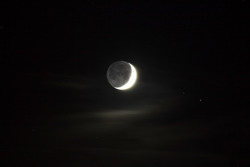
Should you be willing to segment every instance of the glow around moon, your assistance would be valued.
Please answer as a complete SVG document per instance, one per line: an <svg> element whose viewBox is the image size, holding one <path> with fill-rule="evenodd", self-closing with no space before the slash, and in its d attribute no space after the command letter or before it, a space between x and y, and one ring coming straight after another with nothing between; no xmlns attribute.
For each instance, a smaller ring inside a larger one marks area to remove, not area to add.
<svg viewBox="0 0 250 167"><path fill-rule="evenodd" d="M132 87L135 83L137 79L137 72L135 68L132 64L129 63L129 64L131 68L131 74L129 79L127 83L120 87L114 87L117 89L122 90L126 90Z"/></svg>

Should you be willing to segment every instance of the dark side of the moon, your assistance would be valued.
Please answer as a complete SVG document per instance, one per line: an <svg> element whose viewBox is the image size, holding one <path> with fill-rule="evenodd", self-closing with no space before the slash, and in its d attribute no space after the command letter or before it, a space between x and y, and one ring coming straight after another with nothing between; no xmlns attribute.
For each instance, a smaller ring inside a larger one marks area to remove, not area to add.
<svg viewBox="0 0 250 167"><path fill-rule="evenodd" d="M107 72L107 78L110 84L114 87L120 87L127 83L130 77L131 73L131 69L130 64L124 61L117 61L110 65Z"/></svg>

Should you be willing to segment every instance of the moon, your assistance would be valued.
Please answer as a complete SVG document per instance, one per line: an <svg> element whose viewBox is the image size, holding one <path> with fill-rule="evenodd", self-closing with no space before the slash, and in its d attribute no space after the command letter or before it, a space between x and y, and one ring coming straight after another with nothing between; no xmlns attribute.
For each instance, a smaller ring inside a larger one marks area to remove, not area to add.
<svg viewBox="0 0 250 167"><path fill-rule="evenodd" d="M107 73L107 78L110 85L116 89L121 90L125 90L129 89L134 86L135 83L137 79L137 72L135 67L131 64L125 61L119 61L112 63L109 67Z"/></svg>

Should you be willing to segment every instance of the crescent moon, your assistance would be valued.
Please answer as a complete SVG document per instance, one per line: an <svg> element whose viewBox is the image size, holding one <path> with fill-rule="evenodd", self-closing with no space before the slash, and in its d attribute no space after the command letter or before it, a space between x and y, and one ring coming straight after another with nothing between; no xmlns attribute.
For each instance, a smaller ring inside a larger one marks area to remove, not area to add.
<svg viewBox="0 0 250 167"><path fill-rule="evenodd" d="M135 68L132 64L129 63L129 64L131 68L131 74L129 79L127 83L120 87L114 87L117 89L122 90L126 90L130 88L135 84L137 77L137 72Z"/></svg>

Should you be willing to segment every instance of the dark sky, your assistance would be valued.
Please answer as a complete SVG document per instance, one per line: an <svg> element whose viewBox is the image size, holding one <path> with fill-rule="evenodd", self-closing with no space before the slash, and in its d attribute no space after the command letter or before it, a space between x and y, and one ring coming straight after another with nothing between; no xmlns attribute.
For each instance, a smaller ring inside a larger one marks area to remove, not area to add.
<svg viewBox="0 0 250 167"><path fill-rule="evenodd" d="M20 1L4 6L1 15L5 17L1 23L1 42L3 54L3 97L2 116L3 130L1 136L4 163L8 166L74 167L125 166L169 166L174 167L199 166L249 166L250 131L249 112L246 107L249 88L249 75L247 71L247 48L249 40L247 11L250 9L248 1L156 1L131 2L111 1L100 2L92 0L86 1L73 1L75 2L39 3L27 3ZM106 73L109 65L118 60L130 62L137 68L138 78L136 85L128 91L120 91L111 87L106 78Z"/></svg>

